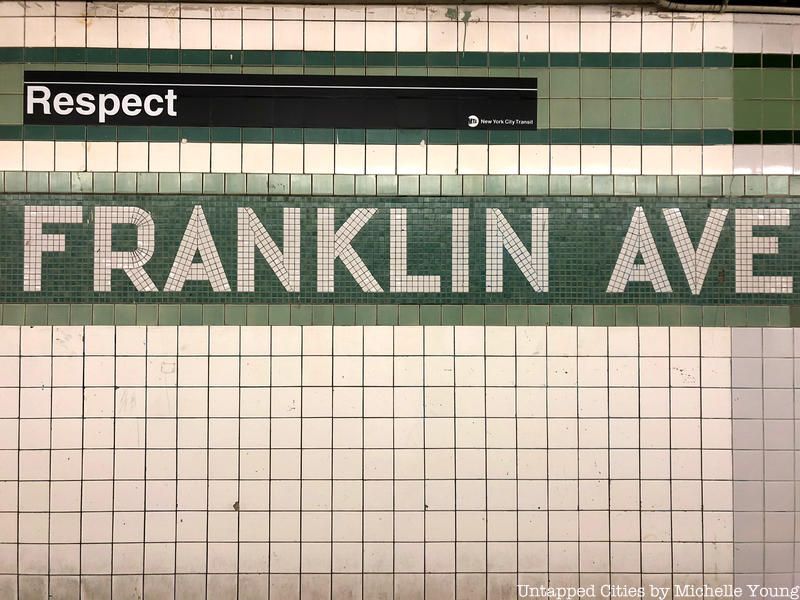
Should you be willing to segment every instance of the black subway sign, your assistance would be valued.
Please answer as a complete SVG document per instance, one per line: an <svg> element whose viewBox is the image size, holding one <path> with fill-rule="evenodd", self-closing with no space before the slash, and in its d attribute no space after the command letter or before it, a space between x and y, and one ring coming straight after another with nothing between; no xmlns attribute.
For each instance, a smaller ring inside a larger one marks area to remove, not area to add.
<svg viewBox="0 0 800 600"><path fill-rule="evenodd" d="M488 129L536 130L537 100L537 82L536 78L364 76L251 75L168 73L25 71L24 123L50 125L150 125L210 127L302 127L315 128Z"/></svg>

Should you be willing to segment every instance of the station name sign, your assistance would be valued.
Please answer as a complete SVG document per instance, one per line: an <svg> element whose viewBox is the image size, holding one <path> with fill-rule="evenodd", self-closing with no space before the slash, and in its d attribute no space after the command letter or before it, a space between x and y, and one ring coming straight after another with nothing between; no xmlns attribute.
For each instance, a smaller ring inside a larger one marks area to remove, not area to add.
<svg viewBox="0 0 800 600"><path fill-rule="evenodd" d="M371 76L262 75L176 73L26 71L24 85L24 123L50 125L107 125L219 127L340 128L373 129L485 129L536 130L537 100L537 82L535 78Z"/></svg>
<svg viewBox="0 0 800 600"><path fill-rule="evenodd" d="M575 199L492 198L472 199L336 198L190 197L38 198L20 196L0 204L2 229L0 301L13 301L67 297L72 301L152 301L325 302L412 302L450 304L612 303L731 302L737 297L795 296L793 274L800 238L792 226L793 207L766 203L762 206L720 199L719 203L659 200L645 203L601 198L574 208Z"/></svg>

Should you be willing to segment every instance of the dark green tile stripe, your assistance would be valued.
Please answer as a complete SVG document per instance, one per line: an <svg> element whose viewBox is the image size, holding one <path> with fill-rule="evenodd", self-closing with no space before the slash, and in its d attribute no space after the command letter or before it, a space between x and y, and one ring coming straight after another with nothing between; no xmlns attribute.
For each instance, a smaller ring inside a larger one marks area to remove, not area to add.
<svg viewBox="0 0 800 600"><path fill-rule="evenodd" d="M417 145L423 142L433 145L476 144L508 145L525 144L686 145L732 144L735 140L737 132L727 129L641 129L548 128L533 131L413 130L244 128L191 127L187 128L161 127L120 127L106 126L86 127L80 126L0 125L0 140L56 140L99 141L205 142L364 144L392 145L399 144ZM742 140L754 139L750 131ZM787 131L788 137L791 144L792 132ZM737 143L759 143L748 141L741 141ZM765 134L764 139L774 139Z"/></svg>
<svg viewBox="0 0 800 600"><path fill-rule="evenodd" d="M153 49L51 47L47 48L0 48L0 62L117 64L130 65L250 66L263 67L334 67L357 68L373 67L484 68L612 67L625 68L724 67L753 65L756 57L760 59L762 55L737 55L729 53L658 53L532 52L507 53L495 52L383 52L335 51ZM774 58L781 55L763 55L770 58L762 61L767 67L785 64ZM787 55L789 67L793 62L792 55Z"/></svg>
<svg viewBox="0 0 800 600"><path fill-rule="evenodd" d="M736 306L714 305L703 306L609 305L323 305L276 305L258 304L236 305L174 304L0 304L0 318L3 325L523 325L626 326L800 326L800 306Z"/></svg>
<svg viewBox="0 0 800 600"><path fill-rule="evenodd" d="M6 47L0 49L0 62L116 64L129 65L148 65L231 66L330 67L363 68L367 67L500 68L597 67L636 68L716 67L755 68L800 68L800 55L782 54L759 54L707 52L693 53L678 53L524 52L383 52L343 51L253 50L168 49L126 48L35 47L28 48Z"/></svg>

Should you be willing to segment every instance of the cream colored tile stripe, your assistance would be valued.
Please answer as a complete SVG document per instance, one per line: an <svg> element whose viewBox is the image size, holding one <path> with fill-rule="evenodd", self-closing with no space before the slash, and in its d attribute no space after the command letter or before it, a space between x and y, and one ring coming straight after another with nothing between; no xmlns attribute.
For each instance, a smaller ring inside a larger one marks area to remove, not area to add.
<svg viewBox="0 0 800 600"><path fill-rule="evenodd" d="M754 27L761 31L769 28L769 46L778 46L777 52L791 52L792 34L786 35L787 23L755 25L737 16L737 26L730 15L707 14L699 15L658 12L649 7L613 6L461 6L456 9L443 6L358 6L332 7L318 6L131 4L100 4L72 2L4 2L0 3L0 46L55 47L87 47L344 51L403 51L426 52L484 51L501 52L725 52L734 50L734 31L752 37Z"/></svg>
<svg viewBox="0 0 800 600"><path fill-rule="evenodd" d="M788 145L762 146L691 146L455 145L273 144L227 143L35 141L0 141L0 171L187 172L350 174L472 174L705 175L746 174L800 174L800 147Z"/></svg>

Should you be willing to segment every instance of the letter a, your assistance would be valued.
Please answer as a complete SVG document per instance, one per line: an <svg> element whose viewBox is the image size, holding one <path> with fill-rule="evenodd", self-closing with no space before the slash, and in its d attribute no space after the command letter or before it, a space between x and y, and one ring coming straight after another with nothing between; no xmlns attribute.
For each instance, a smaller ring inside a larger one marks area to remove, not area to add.
<svg viewBox="0 0 800 600"><path fill-rule="evenodd" d="M636 207L607 288L607 293L623 293L629 281L646 281L651 283L657 293L673 292L642 207ZM634 264L639 254L643 257L644 264Z"/></svg>

